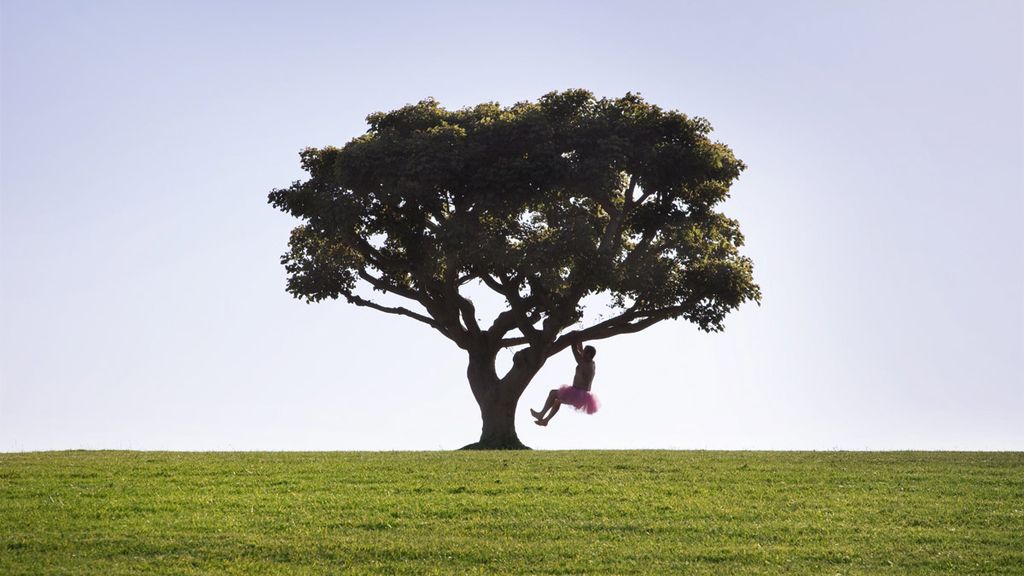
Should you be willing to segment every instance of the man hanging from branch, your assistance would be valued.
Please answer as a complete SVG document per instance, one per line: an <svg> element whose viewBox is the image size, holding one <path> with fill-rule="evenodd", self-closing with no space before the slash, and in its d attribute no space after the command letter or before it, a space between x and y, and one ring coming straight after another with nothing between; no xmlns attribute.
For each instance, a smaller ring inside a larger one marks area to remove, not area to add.
<svg viewBox="0 0 1024 576"><path fill-rule="evenodd" d="M596 369L594 358L597 350L592 346L582 347L582 343L578 341L572 344L571 349L577 363L574 379L571 386L564 385L557 389L550 390L545 404L541 411L530 410L536 424L545 427L558 411L562 404L569 404L577 410L590 414L596 413L600 407L597 397L590 392Z"/></svg>

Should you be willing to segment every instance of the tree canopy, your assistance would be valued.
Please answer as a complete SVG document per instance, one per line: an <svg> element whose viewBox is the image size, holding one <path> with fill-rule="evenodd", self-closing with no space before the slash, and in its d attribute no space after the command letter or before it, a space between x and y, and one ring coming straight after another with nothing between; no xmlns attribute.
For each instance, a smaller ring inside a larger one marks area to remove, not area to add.
<svg viewBox="0 0 1024 576"><path fill-rule="evenodd" d="M720 330L725 314L747 300L759 298L750 260L736 250L744 242L737 222L715 211L745 166L726 145L709 140L710 123L646 103L637 95L598 100L585 90L571 90L504 108L494 102L450 112L431 99L390 112L369 115L369 131L341 148L307 148L300 156L310 179L270 193L271 204L308 222L293 231L288 254L282 259L289 274L288 292L311 301L342 297L356 305L378 306L355 293L359 279L380 291L401 295L423 306L425 315L401 307L381 310L405 315L430 325L462 347L482 331L458 287L478 279L505 297L515 317L491 327L495 336L516 328L529 343L548 340L580 319L579 299L596 292L609 292L623 314L584 330L583 338L594 339L635 331L662 319L682 317L707 330ZM523 344L522 339L503 339L503 345Z"/></svg>

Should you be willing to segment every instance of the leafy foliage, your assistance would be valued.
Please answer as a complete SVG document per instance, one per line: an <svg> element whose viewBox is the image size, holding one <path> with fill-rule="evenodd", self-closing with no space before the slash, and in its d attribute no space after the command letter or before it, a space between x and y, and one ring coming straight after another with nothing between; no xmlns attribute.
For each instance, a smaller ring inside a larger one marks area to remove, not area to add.
<svg viewBox="0 0 1024 576"><path fill-rule="evenodd" d="M290 251L281 258L289 275L288 292L310 301L335 298L424 321L467 350L528 344L544 358L561 350L576 338L597 339L640 330L662 320L683 317L705 330L721 330L724 316L744 302L761 298L749 260L737 251L744 241L737 222L716 211L745 166L726 145L710 140L711 125L705 120L658 108L632 93L617 99L597 99L586 90L569 90L505 108L493 102L450 112L431 99L390 112L369 115L369 131L341 148L304 149L300 160L310 179L270 192L270 204L305 221L291 233ZM459 289L473 281L482 282L505 297L509 307L487 330L478 326L472 302ZM611 294L619 315L593 326L558 336L581 318L580 299L595 292ZM384 306L356 293L361 282L417 303L413 308Z"/></svg>

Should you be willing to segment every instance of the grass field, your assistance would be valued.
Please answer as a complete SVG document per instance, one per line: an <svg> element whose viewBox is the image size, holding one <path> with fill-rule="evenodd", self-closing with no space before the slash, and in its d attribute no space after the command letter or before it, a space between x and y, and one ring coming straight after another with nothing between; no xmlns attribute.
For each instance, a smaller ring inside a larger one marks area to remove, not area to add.
<svg viewBox="0 0 1024 576"><path fill-rule="evenodd" d="M1024 453L581 452L287 453L195 453L83 452L0 454L0 574L530 574L1024 574Z"/></svg>

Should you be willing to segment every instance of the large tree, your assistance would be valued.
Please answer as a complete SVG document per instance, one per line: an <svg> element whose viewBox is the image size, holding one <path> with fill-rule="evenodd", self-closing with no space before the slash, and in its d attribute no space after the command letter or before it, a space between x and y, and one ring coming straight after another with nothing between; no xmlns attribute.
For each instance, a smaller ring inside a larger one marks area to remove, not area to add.
<svg viewBox="0 0 1024 576"><path fill-rule="evenodd" d="M684 318L706 331L721 331L726 314L746 301L760 299L750 260L737 252L743 241L738 222L715 210L745 166L726 145L709 139L709 122L660 108L631 93L619 99L597 99L586 90L568 90L506 107L491 103L449 111L431 99L368 117L369 131L341 147L309 148L301 152L301 164L310 177L269 193L270 204L305 221L291 232L290 250L281 258L288 274L287 291L308 301L343 298L352 304L410 318L431 327L467 353L469 385L480 408L483 425L477 448L524 448L514 428L518 399L547 359L579 340L595 340L639 331L667 319ZM507 308L483 324L465 290L470 283L485 286L503 297ZM596 294L610 295L614 316L580 328L582 298ZM503 348L516 348L511 369L498 375L495 357ZM404 299L405 306L372 298L367 288Z"/></svg>

